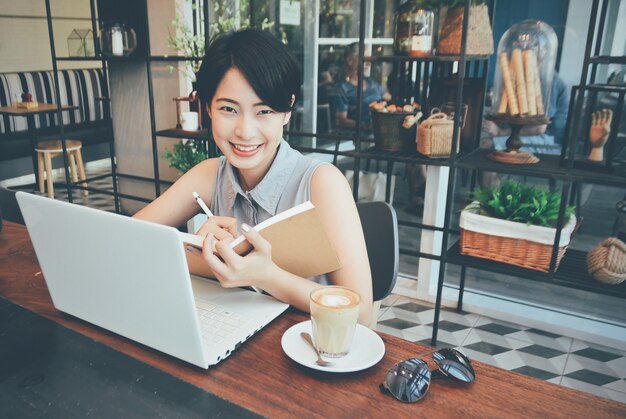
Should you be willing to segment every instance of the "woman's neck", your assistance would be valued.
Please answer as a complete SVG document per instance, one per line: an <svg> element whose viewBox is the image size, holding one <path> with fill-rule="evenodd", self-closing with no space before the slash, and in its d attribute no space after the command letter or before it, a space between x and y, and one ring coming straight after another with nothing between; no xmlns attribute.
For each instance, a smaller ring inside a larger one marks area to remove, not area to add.
<svg viewBox="0 0 626 419"><path fill-rule="evenodd" d="M260 183L270 170L273 163L278 153L279 148L277 148L273 158L269 163L262 166L258 166L253 168L245 169L236 169L238 180L241 187L244 192L249 192L252 190Z"/></svg>

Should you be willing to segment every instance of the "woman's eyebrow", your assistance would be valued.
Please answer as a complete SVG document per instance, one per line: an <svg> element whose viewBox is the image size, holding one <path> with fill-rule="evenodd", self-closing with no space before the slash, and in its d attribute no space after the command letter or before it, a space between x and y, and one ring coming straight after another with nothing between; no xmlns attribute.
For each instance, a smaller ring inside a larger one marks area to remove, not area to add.
<svg viewBox="0 0 626 419"><path fill-rule="evenodd" d="M214 100L217 102L226 102L231 103L236 105L240 105L238 101L228 98L218 98ZM252 105L253 107L262 106L269 106L264 102L259 102Z"/></svg>
<svg viewBox="0 0 626 419"><path fill-rule="evenodd" d="M217 102L224 102L231 103L237 105L239 105L240 104L236 101L232 99L226 98L218 98L214 100Z"/></svg>

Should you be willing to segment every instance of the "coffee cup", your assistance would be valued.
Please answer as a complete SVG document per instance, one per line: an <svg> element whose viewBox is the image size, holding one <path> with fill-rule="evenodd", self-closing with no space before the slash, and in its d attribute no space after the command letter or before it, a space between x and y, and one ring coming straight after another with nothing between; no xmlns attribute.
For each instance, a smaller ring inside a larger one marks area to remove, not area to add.
<svg viewBox="0 0 626 419"><path fill-rule="evenodd" d="M351 346L359 315L360 295L348 288L337 286L326 286L312 291L310 295L310 307L313 339L318 350L323 355L330 358L338 358L347 355Z"/></svg>
<svg viewBox="0 0 626 419"><path fill-rule="evenodd" d="M197 112L182 112L181 121L182 129L188 131L197 131L199 125L198 121L199 121Z"/></svg>

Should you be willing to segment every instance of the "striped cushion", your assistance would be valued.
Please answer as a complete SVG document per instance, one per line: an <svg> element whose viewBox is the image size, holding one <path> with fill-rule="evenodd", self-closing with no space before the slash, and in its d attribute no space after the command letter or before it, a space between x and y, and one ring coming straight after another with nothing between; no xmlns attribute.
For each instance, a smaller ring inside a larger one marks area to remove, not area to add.
<svg viewBox="0 0 626 419"><path fill-rule="evenodd" d="M79 106L75 111L63 112L63 125L103 120L104 116L103 103L95 98L108 96L103 90L101 69L78 69L76 70L62 70L58 72L59 78L61 104ZM7 106L21 100L21 94L27 91L31 93L34 101L49 103L56 103L53 72L49 71L33 72L5 73L0 74L0 106ZM26 118L21 117L1 116L0 121L0 134L4 134L27 130ZM35 115L35 123L37 128L56 126L56 114Z"/></svg>

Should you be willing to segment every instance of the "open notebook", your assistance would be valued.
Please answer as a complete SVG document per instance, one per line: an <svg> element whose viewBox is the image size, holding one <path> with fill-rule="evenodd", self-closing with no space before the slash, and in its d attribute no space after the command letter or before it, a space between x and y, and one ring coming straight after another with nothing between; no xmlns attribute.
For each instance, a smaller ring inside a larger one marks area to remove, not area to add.
<svg viewBox="0 0 626 419"><path fill-rule="evenodd" d="M338 258L324 230L315 208L312 202L308 201L280 213L260 223L254 227L272 246L272 258L277 265L286 271L305 278L323 274L337 270L340 266ZM213 273L204 260L191 252L187 252L188 263L192 273L200 276L213 277ZM240 235L231 242L231 246L239 255L244 255L252 251L252 246L246 241L244 236ZM203 237L187 233L179 233L183 241L196 247L202 248Z"/></svg>
<svg viewBox="0 0 626 419"><path fill-rule="evenodd" d="M190 277L183 244L176 229L170 227L17 191L16 196L55 307L59 310L168 354L204 368L221 361L245 341L283 312L289 306L269 296L238 288L227 289L212 281Z"/></svg>

